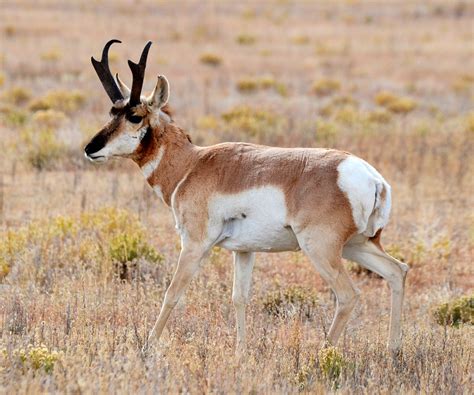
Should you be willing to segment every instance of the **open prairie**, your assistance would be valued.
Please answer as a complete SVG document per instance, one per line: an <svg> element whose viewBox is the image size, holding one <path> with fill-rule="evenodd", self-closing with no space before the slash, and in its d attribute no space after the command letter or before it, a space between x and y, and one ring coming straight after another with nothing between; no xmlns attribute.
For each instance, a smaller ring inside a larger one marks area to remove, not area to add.
<svg viewBox="0 0 474 395"><path fill-rule="evenodd" d="M379 393L416 393L465 394L473 392L474 252L474 3L467 1L374 1L370 0L324 1L110 1L0 0L0 391L4 393ZM302 253L257 254L248 317L248 350L240 359L234 357L235 323L232 301L232 254L215 248L177 307L160 341L144 356L139 352L156 318L179 255L179 240L171 211L153 193L133 162L114 160L100 166L85 161L82 148L109 118L110 103L90 63L90 56L99 57L104 44L113 37L123 41L111 49L111 68L130 84L131 78L126 59L137 60L146 40L152 40L144 91L152 91L158 74L166 75L171 85L170 103L176 122L188 131L196 145L209 145L228 140L292 147L332 147L352 152L374 165L393 187L393 210L382 239L387 251L410 266L406 286L402 353L393 358L386 349L391 296L387 282L347 261L346 268L362 294L337 348L323 348L334 310L333 295Z"/></svg>

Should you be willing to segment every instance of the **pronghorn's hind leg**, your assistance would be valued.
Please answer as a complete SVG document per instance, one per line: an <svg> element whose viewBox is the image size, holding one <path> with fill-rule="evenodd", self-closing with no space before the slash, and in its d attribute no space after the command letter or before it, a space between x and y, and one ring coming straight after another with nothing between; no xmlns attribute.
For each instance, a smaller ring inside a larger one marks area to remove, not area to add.
<svg viewBox="0 0 474 395"><path fill-rule="evenodd" d="M401 343L401 328L402 308L404 296L404 292L405 280L409 267L391 256L385 252L380 243L380 237L381 229L375 236L369 239L363 236L357 236L349 241L343 248L343 257L355 262L368 269L378 274L389 282L391 290L391 307L390 332L388 345L389 349L395 352L399 350Z"/></svg>
<svg viewBox="0 0 474 395"><path fill-rule="evenodd" d="M342 247L340 238L327 227L313 227L310 229L307 228L296 235L300 246L310 259L315 268L332 289L337 299L337 305L335 315L328 334L328 340L332 345L336 344L349 319L351 313L359 297L359 292L354 285L344 268L342 261Z"/></svg>

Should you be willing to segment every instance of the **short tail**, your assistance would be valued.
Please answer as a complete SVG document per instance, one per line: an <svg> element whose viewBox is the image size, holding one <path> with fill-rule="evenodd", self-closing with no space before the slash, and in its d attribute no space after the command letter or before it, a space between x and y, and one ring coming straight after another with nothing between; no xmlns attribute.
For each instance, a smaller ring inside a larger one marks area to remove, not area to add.
<svg viewBox="0 0 474 395"><path fill-rule="evenodd" d="M375 192L374 207L368 221L367 227L363 234L368 237L374 237L379 230L385 227L388 222L391 208L391 188L389 184L382 180L377 180L375 187Z"/></svg>

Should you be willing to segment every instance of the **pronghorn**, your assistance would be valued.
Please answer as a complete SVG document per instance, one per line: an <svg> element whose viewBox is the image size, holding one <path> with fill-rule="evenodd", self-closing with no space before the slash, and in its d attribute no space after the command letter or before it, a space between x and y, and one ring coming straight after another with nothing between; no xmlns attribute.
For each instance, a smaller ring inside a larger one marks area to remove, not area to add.
<svg viewBox="0 0 474 395"><path fill-rule="evenodd" d="M108 66L108 52L111 45L119 40L111 40L105 45L100 62L92 58L92 63L113 105L110 112L112 118L93 138L85 148L85 156L93 162L102 162L111 157L127 157L137 163L150 186L172 211L181 240L181 250L176 270L165 295L159 316L150 334L159 338L173 309L205 258L215 245L233 251L234 271L232 299L235 307L237 334L237 351L246 348L245 309L248 302L255 252L272 252L302 250L335 294L337 302L335 314L327 339L330 344L336 344L358 299L359 293L343 267L342 258L347 258L378 274L387 280L391 289L391 309L389 349L397 351L401 343L401 320L405 278L409 267L387 254L380 243L381 232L388 222L391 205L391 187L373 167L363 160L349 153L331 149L313 148L279 148L243 143L225 143L204 147L193 145L187 133L174 123L168 111L169 83L161 74L150 97L141 96L147 57L151 42L145 46L138 64L128 61L133 75L132 89L128 88L116 74L116 82Z"/></svg>

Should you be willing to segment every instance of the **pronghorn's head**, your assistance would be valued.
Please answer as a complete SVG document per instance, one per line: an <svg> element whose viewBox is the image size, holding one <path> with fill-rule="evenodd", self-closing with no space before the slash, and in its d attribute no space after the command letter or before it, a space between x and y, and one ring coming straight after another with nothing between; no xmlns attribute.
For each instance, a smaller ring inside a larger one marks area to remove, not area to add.
<svg viewBox="0 0 474 395"><path fill-rule="evenodd" d="M119 40L111 40L104 47L100 63L91 57L92 63L108 95L113 103L110 113L111 119L92 139L85 148L85 156L93 162L103 162L112 156L131 157L139 146L141 141L145 135L163 121L170 121L169 115L161 109L167 104L169 94L169 84L166 77L159 75L155 90L147 97L141 95L143 83L147 57L151 42L147 43L142 53L139 63L128 61L133 77L132 89L127 87L116 74L116 82L110 71L108 63L108 51L111 45Z"/></svg>

